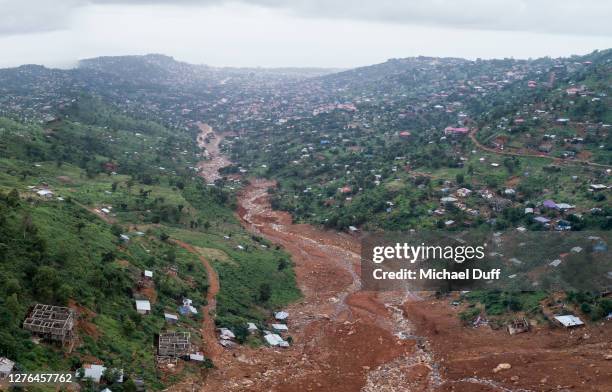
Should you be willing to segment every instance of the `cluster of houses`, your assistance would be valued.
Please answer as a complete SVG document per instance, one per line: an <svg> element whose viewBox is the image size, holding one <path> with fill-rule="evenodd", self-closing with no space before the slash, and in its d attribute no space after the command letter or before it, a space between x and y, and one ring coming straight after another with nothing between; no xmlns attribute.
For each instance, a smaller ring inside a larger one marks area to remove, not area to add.
<svg viewBox="0 0 612 392"><path fill-rule="evenodd" d="M261 330L261 336L267 345L273 347L281 347L285 348L290 346L290 343L286 337L289 331L287 323L289 315L286 311L278 311L274 313L274 322L270 323L269 328ZM236 345L235 341L236 335L228 328L223 327L218 329L219 337L219 344L226 348L230 348ZM256 324L252 322L248 322L246 327L249 334L252 335L258 334L260 330Z"/></svg>
<svg viewBox="0 0 612 392"><path fill-rule="evenodd" d="M63 201L64 199L60 196L56 196L55 192L52 190L50 188L46 183L44 183L40 186L28 186L27 189L38 197L45 200L51 200L55 198L56 200Z"/></svg>

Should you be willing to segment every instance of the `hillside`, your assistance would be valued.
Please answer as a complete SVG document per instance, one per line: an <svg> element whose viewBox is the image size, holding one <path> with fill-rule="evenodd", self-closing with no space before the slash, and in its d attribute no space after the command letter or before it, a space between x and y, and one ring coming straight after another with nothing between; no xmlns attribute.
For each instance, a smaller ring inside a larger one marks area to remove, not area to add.
<svg viewBox="0 0 612 392"><path fill-rule="evenodd" d="M77 369L92 363L123 369L128 383L106 382L113 391L132 390L132 382L143 378L148 389L160 390L174 384L190 389L194 380L212 380L214 388L240 388L257 382L263 390L295 381L300 387L313 388L321 377L322 385L364 386L371 370L418 348L428 372L440 366L422 340L402 337L407 328L402 306L420 315L415 324L442 352L448 335L461 334L485 318L497 327L516 317L530 317L538 333L545 333L555 315L570 311L583 318L594 332L612 310L609 296L567 288L567 292L479 290L468 293L436 293L432 314L378 294L361 291L358 271L360 238L366 234L420 230L451 234L470 229L485 232L583 232L586 237L612 229L610 196L612 168L611 101L612 49L568 58L477 60L423 57L396 59L352 70L225 68L188 64L163 55L101 57L82 61L77 69L59 70L32 65L0 70L0 280L7 283L0 287L0 355L13 358L20 370ZM76 338L69 347L35 338L22 327L25 317L36 302L69 307L77 312ZM168 331L190 333L193 352L203 352L207 361L157 361L158 334ZM272 328L273 312L289 306L291 332L283 332L287 351L267 347L263 332ZM565 359L569 352L565 331L556 331L546 339ZM136 300L150 301L150 315L136 309ZM223 339L219 328L228 328L235 338ZM372 349L371 341L378 339L385 352ZM480 359L479 367L495 367L489 360ZM165 312L178 316L178 322L166 320ZM442 338L436 337L437 325L444 326ZM462 370L447 377L473 375ZM271 366L281 369L267 378Z"/></svg>
<svg viewBox="0 0 612 392"><path fill-rule="evenodd" d="M152 122L137 120L117 113L96 99L81 96L77 101L61 110L61 118L38 126L0 118L0 184L1 254L0 275L5 283L0 290L0 353L14 359L22 369L76 370L86 363L101 363L123 369L131 380L142 378L150 389L158 389L183 377L201 372L197 365L191 365L175 374L163 375L155 370L155 336L166 329L190 331L194 348L206 344L200 339L199 325L208 315L184 316L175 327L164 324L164 312L176 313L183 298L191 298L196 309L206 305L208 278L199 256L176 245L174 239L189 241L212 262L224 285L217 298L216 321L219 325L235 328L242 327L246 321L259 322L269 316L269 312L299 296L290 266L277 272L279 260L288 258L282 251L262 248L260 239L252 237L242 230L232 214L232 196L222 189L206 187L194 168L199 154L191 133L167 129ZM36 303L68 306L77 311L76 339L71 352L61 351L59 345L33 341L21 325L30 307ZM137 314L133 299L148 299L152 305L151 315ZM260 300L259 291L266 283L269 297ZM143 278L144 270L152 271L153 278L150 282Z"/></svg>

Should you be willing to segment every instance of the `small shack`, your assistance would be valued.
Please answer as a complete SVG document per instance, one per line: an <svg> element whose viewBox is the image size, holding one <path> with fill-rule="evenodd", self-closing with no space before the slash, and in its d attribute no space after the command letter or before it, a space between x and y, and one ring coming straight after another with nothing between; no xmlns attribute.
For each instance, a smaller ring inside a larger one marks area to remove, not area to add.
<svg viewBox="0 0 612 392"><path fill-rule="evenodd" d="M170 324L174 324L178 323L178 315L177 315L170 313L164 313L164 317L166 322Z"/></svg>
<svg viewBox="0 0 612 392"><path fill-rule="evenodd" d="M274 331L279 332L287 332L288 330L288 328L286 324L274 323L276 324L271 324L271 328L272 327Z"/></svg>

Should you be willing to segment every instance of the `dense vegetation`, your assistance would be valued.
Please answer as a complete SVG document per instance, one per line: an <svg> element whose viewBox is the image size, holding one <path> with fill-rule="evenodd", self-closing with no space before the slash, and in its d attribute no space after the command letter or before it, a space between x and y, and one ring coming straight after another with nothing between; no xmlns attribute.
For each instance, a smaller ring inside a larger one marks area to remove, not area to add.
<svg viewBox="0 0 612 392"><path fill-rule="evenodd" d="M242 329L247 321L262 322L275 309L299 297L288 256L280 250L260 247L261 239L253 238L241 229L233 216L233 196L222 188L206 186L193 169L198 158L193 132L170 130L156 123L139 120L120 114L97 99L83 96L61 111L61 117L40 126L0 118L0 281L0 354L16 361L20 369L77 370L83 363L100 362L109 367L123 368L128 378L143 378L148 388L157 389L163 386L155 369L155 335L168 328L191 331L193 344L198 347L201 316L183 317L177 327L164 326L164 311L175 313L183 298L191 298L197 307L204 305L208 284L205 270L197 255L173 244L171 238L181 239L201 247L203 254L227 256L224 260L209 257L219 272L223 288L218 298L218 325ZM78 312L77 340L73 351L67 356L59 345L47 342L35 343L21 325L30 307L36 303L70 306ZM134 298L148 298L153 305L150 316L136 313ZM152 285L142 285L142 274L145 269L154 271ZM53 197L42 197L35 193L39 188L53 191ZM131 388L131 383L112 385L112 389ZM187 366L185 373L197 371L197 366ZM236 250L237 243L244 245L245 251ZM112 209L112 213L101 213L102 208Z"/></svg>

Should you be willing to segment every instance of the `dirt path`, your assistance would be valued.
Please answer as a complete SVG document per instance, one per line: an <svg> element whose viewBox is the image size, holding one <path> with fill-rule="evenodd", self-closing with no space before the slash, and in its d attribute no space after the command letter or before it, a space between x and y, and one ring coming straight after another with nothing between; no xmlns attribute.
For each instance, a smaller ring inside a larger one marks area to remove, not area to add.
<svg viewBox="0 0 612 392"><path fill-rule="evenodd" d="M471 140L477 148L494 154L501 155L521 157L528 157L537 158L548 159L552 161L556 164L573 164L590 166L603 168L606 169L611 169L612 166L579 159L565 160L560 159L548 156L543 153L541 154L518 153L509 151L502 151L489 147L483 145L477 140L476 136L478 129L474 128L470 131L469 136Z"/></svg>
<svg viewBox="0 0 612 392"><path fill-rule="evenodd" d="M203 315L203 321L201 330L204 354L215 362L223 352L223 349L217 342L216 330L214 318L216 307L216 296L220 289L219 279L216 272L208 260L204 257L192 246L184 242L177 239L171 239L171 242L198 256L206 269L209 286L207 292L206 299L207 303L202 309Z"/></svg>

